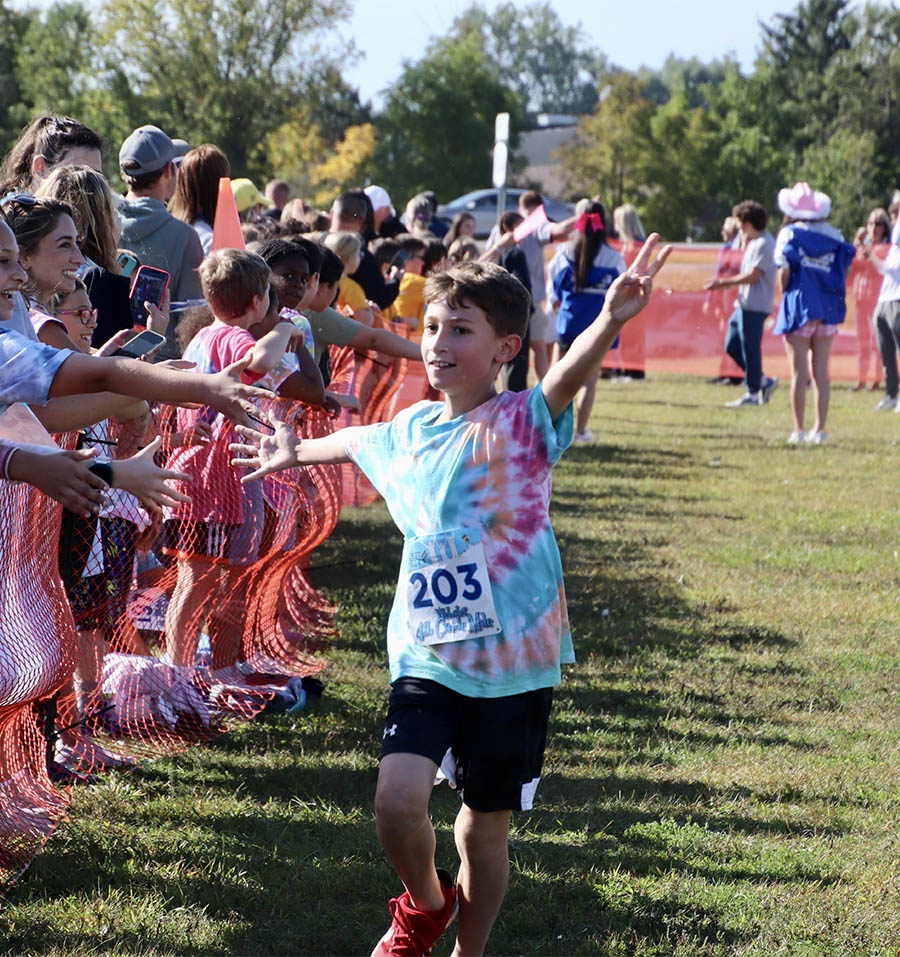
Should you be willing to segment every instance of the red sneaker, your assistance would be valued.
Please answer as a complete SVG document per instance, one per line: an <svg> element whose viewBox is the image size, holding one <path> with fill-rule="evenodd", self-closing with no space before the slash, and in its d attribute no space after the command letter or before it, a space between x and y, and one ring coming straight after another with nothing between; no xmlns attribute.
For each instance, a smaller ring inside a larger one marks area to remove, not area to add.
<svg viewBox="0 0 900 957"><path fill-rule="evenodd" d="M438 868L437 872L444 894L444 906L437 915L416 910L408 892L404 892L400 897L390 900L389 905L393 922L372 953L373 957L429 957L431 949L455 917L458 910L458 899L455 884L447 871Z"/></svg>

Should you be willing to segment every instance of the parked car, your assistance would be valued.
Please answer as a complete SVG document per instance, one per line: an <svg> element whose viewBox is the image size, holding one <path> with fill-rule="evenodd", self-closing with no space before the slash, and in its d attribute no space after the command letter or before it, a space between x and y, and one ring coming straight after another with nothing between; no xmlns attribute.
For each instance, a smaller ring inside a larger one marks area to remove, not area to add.
<svg viewBox="0 0 900 957"><path fill-rule="evenodd" d="M483 189L468 193L438 207L436 217L448 223L458 214L464 212L472 213L476 220L476 238L486 238L497 221L497 189ZM571 205L543 197L544 207L549 219L553 221L561 221L573 215L575 210ZM519 198L526 190L516 188L506 190L505 210L517 210Z"/></svg>

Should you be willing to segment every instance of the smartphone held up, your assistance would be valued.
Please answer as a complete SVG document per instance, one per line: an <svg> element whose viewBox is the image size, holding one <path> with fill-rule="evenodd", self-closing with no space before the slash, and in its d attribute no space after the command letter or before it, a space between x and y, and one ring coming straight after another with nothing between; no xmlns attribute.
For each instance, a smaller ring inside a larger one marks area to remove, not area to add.
<svg viewBox="0 0 900 957"><path fill-rule="evenodd" d="M147 321L147 311L144 302L149 302L158 308L162 305L170 279L170 274L164 270L147 266L139 266L131 286L130 297L133 325L144 326Z"/></svg>

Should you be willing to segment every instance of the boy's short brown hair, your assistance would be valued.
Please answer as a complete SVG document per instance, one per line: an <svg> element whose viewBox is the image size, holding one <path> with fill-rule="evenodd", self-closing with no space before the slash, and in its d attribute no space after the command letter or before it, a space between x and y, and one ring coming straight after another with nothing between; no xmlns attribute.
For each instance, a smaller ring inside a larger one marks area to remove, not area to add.
<svg viewBox="0 0 900 957"><path fill-rule="evenodd" d="M540 193L533 190L529 190L521 194L519 201L521 207L531 212L539 206L543 205L543 199Z"/></svg>
<svg viewBox="0 0 900 957"><path fill-rule="evenodd" d="M267 264L260 256L243 250L231 249L222 249L211 252L202 263L198 270L204 295L215 315L224 320L235 319L245 314L249 308L254 297L262 297L268 288L271 273Z"/></svg>
<svg viewBox="0 0 900 957"><path fill-rule="evenodd" d="M474 261L460 263L427 279L425 290L426 303L441 302L455 308L472 305L478 307L485 313L487 320L498 336L515 335L524 336L530 318L531 296L522 283L504 268L494 263Z"/></svg>
<svg viewBox="0 0 900 957"><path fill-rule="evenodd" d="M749 222L752 228L758 231L762 231L766 228L768 217L767 211L763 205L756 201L752 200L744 200L733 207L732 215L742 223Z"/></svg>

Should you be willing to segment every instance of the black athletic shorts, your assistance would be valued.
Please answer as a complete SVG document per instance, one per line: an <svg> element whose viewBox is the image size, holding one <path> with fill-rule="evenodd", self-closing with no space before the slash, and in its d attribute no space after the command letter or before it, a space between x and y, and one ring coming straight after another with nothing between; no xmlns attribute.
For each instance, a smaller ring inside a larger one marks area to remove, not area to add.
<svg viewBox="0 0 900 957"><path fill-rule="evenodd" d="M552 697L552 688L544 688L517 695L493 698L474 698L457 693L431 680L415 678L400 678L392 686L380 757L396 753L416 754L431 759L459 791L465 804L476 811L530 810L540 778Z"/></svg>

